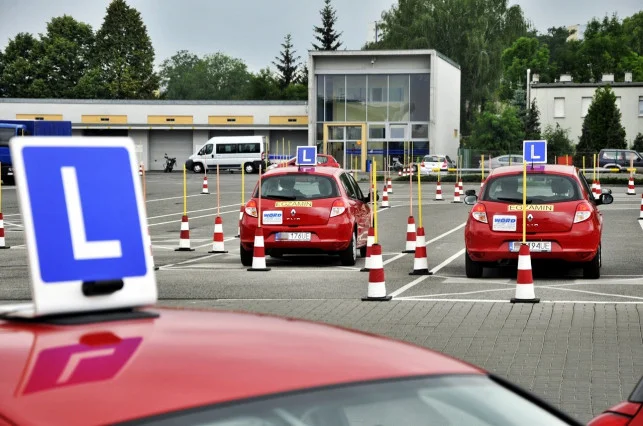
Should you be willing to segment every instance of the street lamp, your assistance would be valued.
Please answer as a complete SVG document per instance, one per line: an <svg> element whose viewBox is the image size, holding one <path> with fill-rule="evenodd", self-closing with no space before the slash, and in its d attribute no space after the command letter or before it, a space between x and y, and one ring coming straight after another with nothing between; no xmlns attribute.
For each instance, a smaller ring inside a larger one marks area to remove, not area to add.
<svg viewBox="0 0 643 426"><path fill-rule="evenodd" d="M530 98L530 77L531 71L528 67L527 72L527 81L526 86L527 84L526 91L527 98L526 101L526 109L529 110L530 110L531 99Z"/></svg>

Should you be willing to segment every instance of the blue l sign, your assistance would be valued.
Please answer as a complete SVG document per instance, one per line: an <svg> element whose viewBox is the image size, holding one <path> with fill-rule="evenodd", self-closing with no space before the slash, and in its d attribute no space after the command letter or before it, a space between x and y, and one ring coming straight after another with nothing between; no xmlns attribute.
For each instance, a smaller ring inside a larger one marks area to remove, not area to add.
<svg viewBox="0 0 643 426"><path fill-rule="evenodd" d="M523 142L523 155L525 162L530 163L547 163L547 140L527 140Z"/></svg>
<svg viewBox="0 0 643 426"><path fill-rule="evenodd" d="M297 146L297 165L316 165L317 157L317 146Z"/></svg>

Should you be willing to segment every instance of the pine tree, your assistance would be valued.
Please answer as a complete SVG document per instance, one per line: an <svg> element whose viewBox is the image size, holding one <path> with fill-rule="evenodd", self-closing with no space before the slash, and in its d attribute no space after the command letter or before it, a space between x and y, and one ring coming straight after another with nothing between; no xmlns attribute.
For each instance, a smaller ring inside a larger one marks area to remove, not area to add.
<svg viewBox="0 0 643 426"><path fill-rule="evenodd" d="M295 56L295 52L293 47L291 34L287 34L284 41L281 45L283 49L280 53L280 57L275 57L278 62L273 62L279 72L278 81L279 86L282 91L286 89L291 83L295 83L298 77L297 72L298 70L297 61L299 57Z"/></svg>
<svg viewBox="0 0 643 426"><path fill-rule="evenodd" d="M307 87L308 85L308 71L307 64L303 63L301 67L297 81L298 83L303 85Z"/></svg>
<svg viewBox="0 0 643 426"><path fill-rule="evenodd" d="M582 126L582 131L580 139L576 149L578 153L583 153L587 154L597 152L604 148L626 148L626 133L621 121L621 111L617 108L615 94L609 86L605 86L597 89Z"/></svg>
<svg viewBox="0 0 643 426"><path fill-rule="evenodd" d="M524 120L525 138L528 140L541 140L541 125L539 119L539 111L536 104L535 100L532 100L531 106L529 110L527 110L524 116Z"/></svg>
<svg viewBox="0 0 643 426"><path fill-rule="evenodd" d="M143 99L153 97L153 92L159 88L159 78L153 71L154 53L151 41L141 17L140 12L128 6L124 0L113 0L108 7L102 26L96 34L93 52L95 75L98 74L101 87L99 92L108 98L119 99Z"/></svg>
<svg viewBox="0 0 643 426"><path fill-rule="evenodd" d="M321 44L319 45L313 43L314 50L329 50L333 51L338 49L343 44L338 40L342 33L337 33L334 27L337 20L336 12L330 4L331 0L325 0L325 6L319 11L322 19L322 27L314 26L314 38Z"/></svg>

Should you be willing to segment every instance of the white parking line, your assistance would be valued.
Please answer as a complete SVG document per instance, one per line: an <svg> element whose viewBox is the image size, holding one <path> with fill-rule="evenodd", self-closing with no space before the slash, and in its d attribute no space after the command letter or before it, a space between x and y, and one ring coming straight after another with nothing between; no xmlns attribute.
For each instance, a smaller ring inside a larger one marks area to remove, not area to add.
<svg viewBox="0 0 643 426"><path fill-rule="evenodd" d="M398 289L389 295L395 298L404 292L422 282L432 275L424 275ZM440 264L430 271L433 274L460 256L464 253L465 249L461 250Z"/></svg>
<svg viewBox="0 0 643 426"><path fill-rule="evenodd" d="M466 225L466 222L462 224L436 237L426 242L425 245L427 246L430 244L435 242L460 229ZM398 254L394 257L383 262L383 266L395 261L403 257L409 253L400 253L402 254Z"/></svg>
<svg viewBox="0 0 643 426"><path fill-rule="evenodd" d="M446 298L442 299L429 299L407 298L402 298L400 299L394 299L403 302L448 302L459 303L463 302L468 303L510 303L510 300L473 299L450 299ZM582 301L584 300L571 301L541 300L540 303L551 304L599 304L597 305L606 304L612 304L616 305L621 304L632 304L634 305L643 304L643 301Z"/></svg>
<svg viewBox="0 0 643 426"><path fill-rule="evenodd" d="M157 226L175 223L180 223L182 219L178 219L176 220L175 220L164 222L149 224L148 225L149 227L153 226ZM217 213L212 214L197 216L189 218L189 220L191 220L210 217L217 216ZM238 210L231 210L233 211L220 212L220 215L231 213L239 213Z"/></svg>
<svg viewBox="0 0 643 426"><path fill-rule="evenodd" d="M6 225L22 228L24 228L24 226L23 225L10 222L9 222L5 220L4 223Z"/></svg>
<svg viewBox="0 0 643 426"><path fill-rule="evenodd" d="M543 286L541 285L536 288L544 288L556 290L561 291L576 292L595 295L602 296L631 299L643 301L643 297L631 296L606 293L589 291L590 290L580 290L567 288L563 288L552 286Z"/></svg>
<svg viewBox="0 0 643 426"><path fill-rule="evenodd" d="M181 212L174 213L156 216L150 217L148 217L148 220L150 220L167 217L183 215L183 214L182 210ZM206 211L215 210L219 207L212 207L214 208L209 208L194 210L188 210L188 214L193 213ZM240 206L240 202L239 204L235 204L223 206L220 206L220 210L221 209L232 207Z"/></svg>
<svg viewBox="0 0 643 426"><path fill-rule="evenodd" d="M450 296L466 295L475 294L496 292L503 291L515 291L511 288L503 288L501 289L489 289L473 291L465 292L443 293L439 294L425 295L412 296L396 298L396 300L413 299L423 299L439 297Z"/></svg>

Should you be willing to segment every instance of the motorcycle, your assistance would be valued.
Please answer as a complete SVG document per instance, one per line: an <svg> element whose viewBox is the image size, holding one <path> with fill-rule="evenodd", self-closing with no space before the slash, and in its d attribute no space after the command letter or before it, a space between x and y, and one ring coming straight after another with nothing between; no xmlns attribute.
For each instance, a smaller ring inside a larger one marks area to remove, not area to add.
<svg viewBox="0 0 643 426"><path fill-rule="evenodd" d="M164 172L169 173L167 172L172 172L173 168L176 163L176 158L170 158L166 153L164 157L166 161L165 164Z"/></svg>

